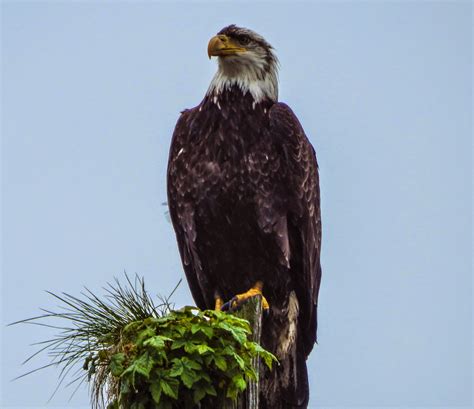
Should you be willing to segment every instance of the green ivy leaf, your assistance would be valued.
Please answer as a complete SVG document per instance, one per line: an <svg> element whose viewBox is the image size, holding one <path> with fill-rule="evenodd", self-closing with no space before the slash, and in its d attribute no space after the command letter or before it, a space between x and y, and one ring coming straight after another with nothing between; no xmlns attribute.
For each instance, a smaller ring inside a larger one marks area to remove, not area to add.
<svg viewBox="0 0 474 409"><path fill-rule="evenodd" d="M180 358L176 358L172 360L173 364L169 376L174 378L179 377L183 383L187 388L191 388L195 382L202 378L194 371L203 369L200 364L185 357Z"/></svg>
<svg viewBox="0 0 474 409"><path fill-rule="evenodd" d="M205 389L202 387L198 387L194 389L193 396L193 400L195 404L199 403L206 395L207 394Z"/></svg>
<svg viewBox="0 0 474 409"><path fill-rule="evenodd" d="M184 346L188 341L185 339L175 339L172 344L171 347L172 350L178 349L184 347Z"/></svg>
<svg viewBox="0 0 474 409"><path fill-rule="evenodd" d="M226 359L219 355L215 355L214 357L214 361L216 365L221 371L225 372L227 369L227 364Z"/></svg>
<svg viewBox="0 0 474 409"><path fill-rule="evenodd" d="M213 337L214 332L212 327L210 327L208 322L201 322L203 321L195 323L191 326L191 333L194 334L200 332L206 335L209 339Z"/></svg>
<svg viewBox="0 0 474 409"><path fill-rule="evenodd" d="M232 378L232 381L237 388L238 389L241 391L245 390L247 384L242 375L239 373Z"/></svg>
<svg viewBox="0 0 474 409"><path fill-rule="evenodd" d="M142 330L139 332L135 342L138 346L142 345L143 341L152 337L155 335L155 331L153 328L147 327L146 328Z"/></svg>
<svg viewBox="0 0 474 409"><path fill-rule="evenodd" d="M124 366L123 366L126 359L126 355L123 353L118 353L113 355L110 359L109 369L110 369L112 375L116 377L119 377L124 371Z"/></svg>
<svg viewBox="0 0 474 409"><path fill-rule="evenodd" d="M192 334L196 334L199 330L200 331L203 326L203 324L199 322L195 323L191 326L191 332Z"/></svg>
<svg viewBox="0 0 474 409"><path fill-rule="evenodd" d="M194 342L190 341L189 341L184 344L184 350L189 354L191 354L195 352L197 348L197 346Z"/></svg>
<svg viewBox="0 0 474 409"><path fill-rule="evenodd" d="M197 346L197 352L201 355L208 353L215 353L215 350L207 345L203 344Z"/></svg>
<svg viewBox="0 0 474 409"><path fill-rule="evenodd" d="M193 370L189 369L185 369L181 375L180 378L185 386L190 389L191 389L194 383L199 380L199 378Z"/></svg>
<svg viewBox="0 0 474 409"><path fill-rule="evenodd" d="M227 389L226 393L226 397L232 399L234 402L237 398L238 394L239 391L234 384L231 384Z"/></svg>
<svg viewBox="0 0 474 409"><path fill-rule="evenodd" d="M151 384L149 388L151 394L154 402L158 404L159 402L160 404L162 390L160 382L155 382Z"/></svg>
<svg viewBox="0 0 474 409"><path fill-rule="evenodd" d="M170 373L169 371L169 376L173 377L177 377L181 375L183 373L184 369L183 362L178 358L174 358L172 361L172 367Z"/></svg>
<svg viewBox="0 0 474 409"><path fill-rule="evenodd" d="M210 340L213 337L214 333L214 331L212 327L208 326L202 326L200 329L201 332L204 333Z"/></svg>
<svg viewBox="0 0 474 409"><path fill-rule="evenodd" d="M199 378L205 381L209 384L212 384L211 378L208 373L204 370L198 372Z"/></svg>
<svg viewBox="0 0 474 409"><path fill-rule="evenodd" d="M269 369L273 369L272 368L273 361L274 362L278 363L278 360L275 355L265 350L259 346L261 348L261 352L260 350L259 354L264 361L266 365Z"/></svg>
<svg viewBox="0 0 474 409"><path fill-rule="evenodd" d="M201 370L202 368L202 366L197 362L186 357L181 358L182 361L184 366L191 369L197 370Z"/></svg>
<svg viewBox="0 0 474 409"><path fill-rule="evenodd" d="M241 369L245 369L246 365L246 364L243 358L241 357L236 353L235 353L232 355L237 363Z"/></svg>
<svg viewBox="0 0 474 409"><path fill-rule="evenodd" d="M149 346L160 350L164 348L165 346L165 342L168 341L173 341L173 339L165 336L157 335L150 338L149 338L143 342L144 347L145 346Z"/></svg>
<svg viewBox="0 0 474 409"><path fill-rule="evenodd" d="M215 388L212 384L213 383L208 382L203 384L203 387L207 395L213 396L217 396L217 392Z"/></svg>
<svg viewBox="0 0 474 409"><path fill-rule="evenodd" d="M198 307L192 306L183 306L179 311L179 312L183 312L187 314L192 316L192 315L201 313L201 312Z"/></svg>
<svg viewBox="0 0 474 409"><path fill-rule="evenodd" d="M176 327L176 330L182 338L184 335L188 330L186 327L186 321L181 321L179 326Z"/></svg>
<svg viewBox="0 0 474 409"><path fill-rule="evenodd" d="M127 374L131 374L134 381L135 375L137 373L142 375L148 379L150 372L153 367L153 361L147 351L136 359L135 359L129 367L123 372L122 376Z"/></svg>
<svg viewBox="0 0 474 409"><path fill-rule="evenodd" d="M245 376L247 379L256 381L257 379L257 375L256 371L252 366L248 366L245 370Z"/></svg>
<svg viewBox="0 0 474 409"><path fill-rule="evenodd" d="M229 332L233 336L235 340L241 344L243 344L247 339L247 335L245 331L241 328L232 326L226 322L225 321L221 321L218 325L221 329L225 329L224 330Z"/></svg>
<svg viewBox="0 0 474 409"><path fill-rule="evenodd" d="M170 378L166 379L162 378L160 382L160 383L163 393L172 398L176 400L178 399L179 386L179 382L178 380L174 378Z"/></svg>

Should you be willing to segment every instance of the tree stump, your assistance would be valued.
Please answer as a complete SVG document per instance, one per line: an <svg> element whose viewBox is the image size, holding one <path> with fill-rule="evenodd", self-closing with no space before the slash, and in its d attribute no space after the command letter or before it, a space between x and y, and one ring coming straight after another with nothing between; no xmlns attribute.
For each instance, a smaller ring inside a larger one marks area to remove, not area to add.
<svg viewBox="0 0 474 409"><path fill-rule="evenodd" d="M241 318L248 320L252 329L251 340L260 344L262 325L262 300L261 296L256 296L249 300L239 311L235 312L235 315ZM260 358L254 358L253 364L257 375L257 380L248 382L246 390L241 395L235 403L233 402L226 405L223 409L259 409L259 382L261 367Z"/></svg>

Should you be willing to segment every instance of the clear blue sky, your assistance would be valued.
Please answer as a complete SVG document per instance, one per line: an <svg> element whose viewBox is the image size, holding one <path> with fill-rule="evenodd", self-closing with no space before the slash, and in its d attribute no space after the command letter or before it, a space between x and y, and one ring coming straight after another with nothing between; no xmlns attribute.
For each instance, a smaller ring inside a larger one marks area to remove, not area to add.
<svg viewBox="0 0 474 409"><path fill-rule="evenodd" d="M312 407L385 407L409 408L437 405L443 408L472 405L472 217L472 122L472 6L470 2L332 2L266 3L33 2L2 2L2 310L2 407L44 407L56 383L57 370L49 370L12 383L10 379L46 361L44 357L21 369L20 362L34 350L28 344L50 337L51 331L34 327L4 327L6 323L37 314L39 306L52 308L56 305L42 290L78 294L84 284L99 292L102 285L124 271L145 275L150 292L167 294L183 275L172 229L164 215L166 161L171 134L180 110L199 103L217 66L206 55L207 40L226 24L235 23L258 31L275 46L281 62L280 98L294 109L317 151L321 175L323 215L323 278L320 300L320 343L309 359ZM87 389L83 387L68 404L71 389L59 393L48 406L88 407ZM185 283L174 297L177 306L193 303Z"/></svg>

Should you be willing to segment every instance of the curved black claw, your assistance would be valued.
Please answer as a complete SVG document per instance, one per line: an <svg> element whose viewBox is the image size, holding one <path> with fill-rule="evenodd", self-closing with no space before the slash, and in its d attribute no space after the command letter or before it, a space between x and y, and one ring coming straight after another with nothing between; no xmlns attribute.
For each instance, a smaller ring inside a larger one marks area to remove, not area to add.
<svg viewBox="0 0 474 409"><path fill-rule="evenodd" d="M236 295L231 299L227 302L222 305L221 311L225 311L232 312L239 311L247 301L256 296L257 295L253 295L249 297L242 297L242 295ZM268 303L266 299L262 295L262 306L263 314L265 317L269 315L270 308Z"/></svg>
<svg viewBox="0 0 474 409"><path fill-rule="evenodd" d="M241 307L237 301L237 297L233 297L232 299L222 305L221 310L222 311L236 311L240 309Z"/></svg>

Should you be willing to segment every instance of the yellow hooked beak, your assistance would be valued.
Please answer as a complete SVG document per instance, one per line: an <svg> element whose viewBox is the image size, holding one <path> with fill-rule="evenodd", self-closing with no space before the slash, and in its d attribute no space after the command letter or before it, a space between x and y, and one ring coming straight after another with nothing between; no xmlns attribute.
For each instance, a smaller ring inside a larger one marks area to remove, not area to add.
<svg viewBox="0 0 474 409"><path fill-rule="evenodd" d="M208 46L208 55L210 59L212 55L213 56L226 56L233 55L247 51L246 49L227 36L225 35L216 35L210 39Z"/></svg>

